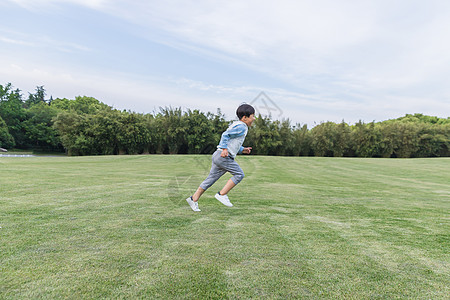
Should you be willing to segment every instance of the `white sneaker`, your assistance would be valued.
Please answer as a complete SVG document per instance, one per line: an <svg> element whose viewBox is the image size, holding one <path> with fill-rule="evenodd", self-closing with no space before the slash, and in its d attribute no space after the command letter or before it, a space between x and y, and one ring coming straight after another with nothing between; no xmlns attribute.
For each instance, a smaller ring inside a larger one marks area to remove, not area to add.
<svg viewBox="0 0 450 300"><path fill-rule="evenodd" d="M216 199L226 206L230 207L234 206L233 205L230 201L227 195L220 195L218 192L215 196Z"/></svg>
<svg viewBox="0 0 450 300"><path fill-rule="evenodd" d="M199 212L201 211L198 206L198 202L193 201L192 196L191 196L186 199L186 200L191 208L194 212Z"/></svg>

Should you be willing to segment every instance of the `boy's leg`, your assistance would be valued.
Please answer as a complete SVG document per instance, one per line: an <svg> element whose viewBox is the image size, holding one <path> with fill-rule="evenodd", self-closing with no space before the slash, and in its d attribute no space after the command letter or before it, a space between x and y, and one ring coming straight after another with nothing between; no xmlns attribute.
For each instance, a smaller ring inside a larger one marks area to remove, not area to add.
<svg viewBox="0 0 450 300"><path fill-rule="evenodd" d="M231 178L230 178L226 184L222 189L220 192L220 195L226 195L232 188L236 186L236 185Z"/></svg>
<svg viewBox="0 0 450 300"><path fill-rule="evenodd" d="M229 207L232 207L233 205L230 201L227 195L228 192L241 181L244 177L244 173L240 167L234 160L230 159L227 162L227 169L233 176L232 178L228 180L224 187L219 193L214 196L218 200L223 204Z"/></svg>
<svg viewBox="0 0 450 300"><path fill-rule="evenodd" d="M213 155L213 161L210 173L206 179L202 183L192 197L193 201L197 202L204 192L212 185L222 176L228 171L234 176L228 181L220 192L221 195L225 195L245 177L244 173L240 166L233 159L229 158L220 158L220 151L216 151Z"/></svg>
<svg viewBox="0 0 450 300"><path fill-rule="evenodd" d="M238 163L233 160L228 163L227 167L227 171L229 171L233 176L234 177L230 178L220 192L220 195L225 195L241 181L244 177L245 176L243 171L239 165Z"/></svg>
<svg viewBox="0 0 450 300"><path fill-rule="evenodd" d="M192 198L194 202L197 202L198 200L202 195L205 191L203 188L199 187L195 193L193 194Z"/></svg>
<svg viewBox="0 0 450 300"><path fill-rule="evenodd" d="M200 185L197 190L192 197L194 202L197 202L198 200L205 191L211 186L222 176L227 172L223 169L216 165L217 158L221 157L220 156L221 151L216 151L213 155L212 164L210 172L208 176Z"/></svg>

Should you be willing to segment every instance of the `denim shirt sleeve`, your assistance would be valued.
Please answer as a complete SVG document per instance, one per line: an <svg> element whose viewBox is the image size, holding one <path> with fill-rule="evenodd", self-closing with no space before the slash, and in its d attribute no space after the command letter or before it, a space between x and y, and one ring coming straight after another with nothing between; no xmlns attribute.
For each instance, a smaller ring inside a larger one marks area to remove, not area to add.
<svg viewBox="0 0 450 300"><path fill-rule="evenodd" d="M245 134L246 130L246 129L245 125L238 125L234 127L223 132L220 142L219 146L218 147L222 149L228 148L228 143L231 138L234 138L239 137ZM241 146L239 152L240 154L244 148L244 147Z"/></svg>

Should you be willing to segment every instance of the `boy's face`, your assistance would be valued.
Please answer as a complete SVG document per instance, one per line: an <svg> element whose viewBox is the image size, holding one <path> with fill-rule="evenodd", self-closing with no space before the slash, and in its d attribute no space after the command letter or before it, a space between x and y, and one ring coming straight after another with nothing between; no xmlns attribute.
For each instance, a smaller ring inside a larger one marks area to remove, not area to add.
<svg viewBox="0 0 450 300"><path fill-rule="evenodd" d="M249 117L245 116L240 120L245 123L248 127L250 127L254 121L256 119L254 114L251 114Z"/></svg>

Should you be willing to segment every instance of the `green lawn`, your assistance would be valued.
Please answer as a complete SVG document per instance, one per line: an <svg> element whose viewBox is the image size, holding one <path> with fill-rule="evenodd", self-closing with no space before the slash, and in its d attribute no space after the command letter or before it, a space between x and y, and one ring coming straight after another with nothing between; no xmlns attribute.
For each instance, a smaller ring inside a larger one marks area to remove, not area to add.
<svg viewBox="0 0 450 300"><path fill-rule="evenodd" d="M230 176L223 178L204 194L199 203L202 213L193 213L184 199L193 193L209 171L210 156L150 156L46 157L0 157L0 299L57 298L123 298L192 298L264 298L405 299L449 299L450 289L450 159L378 159L241 156L237 159L246 173L245 179L229 195L235 207L227 208L214 199L214 195Z"/></svg>

